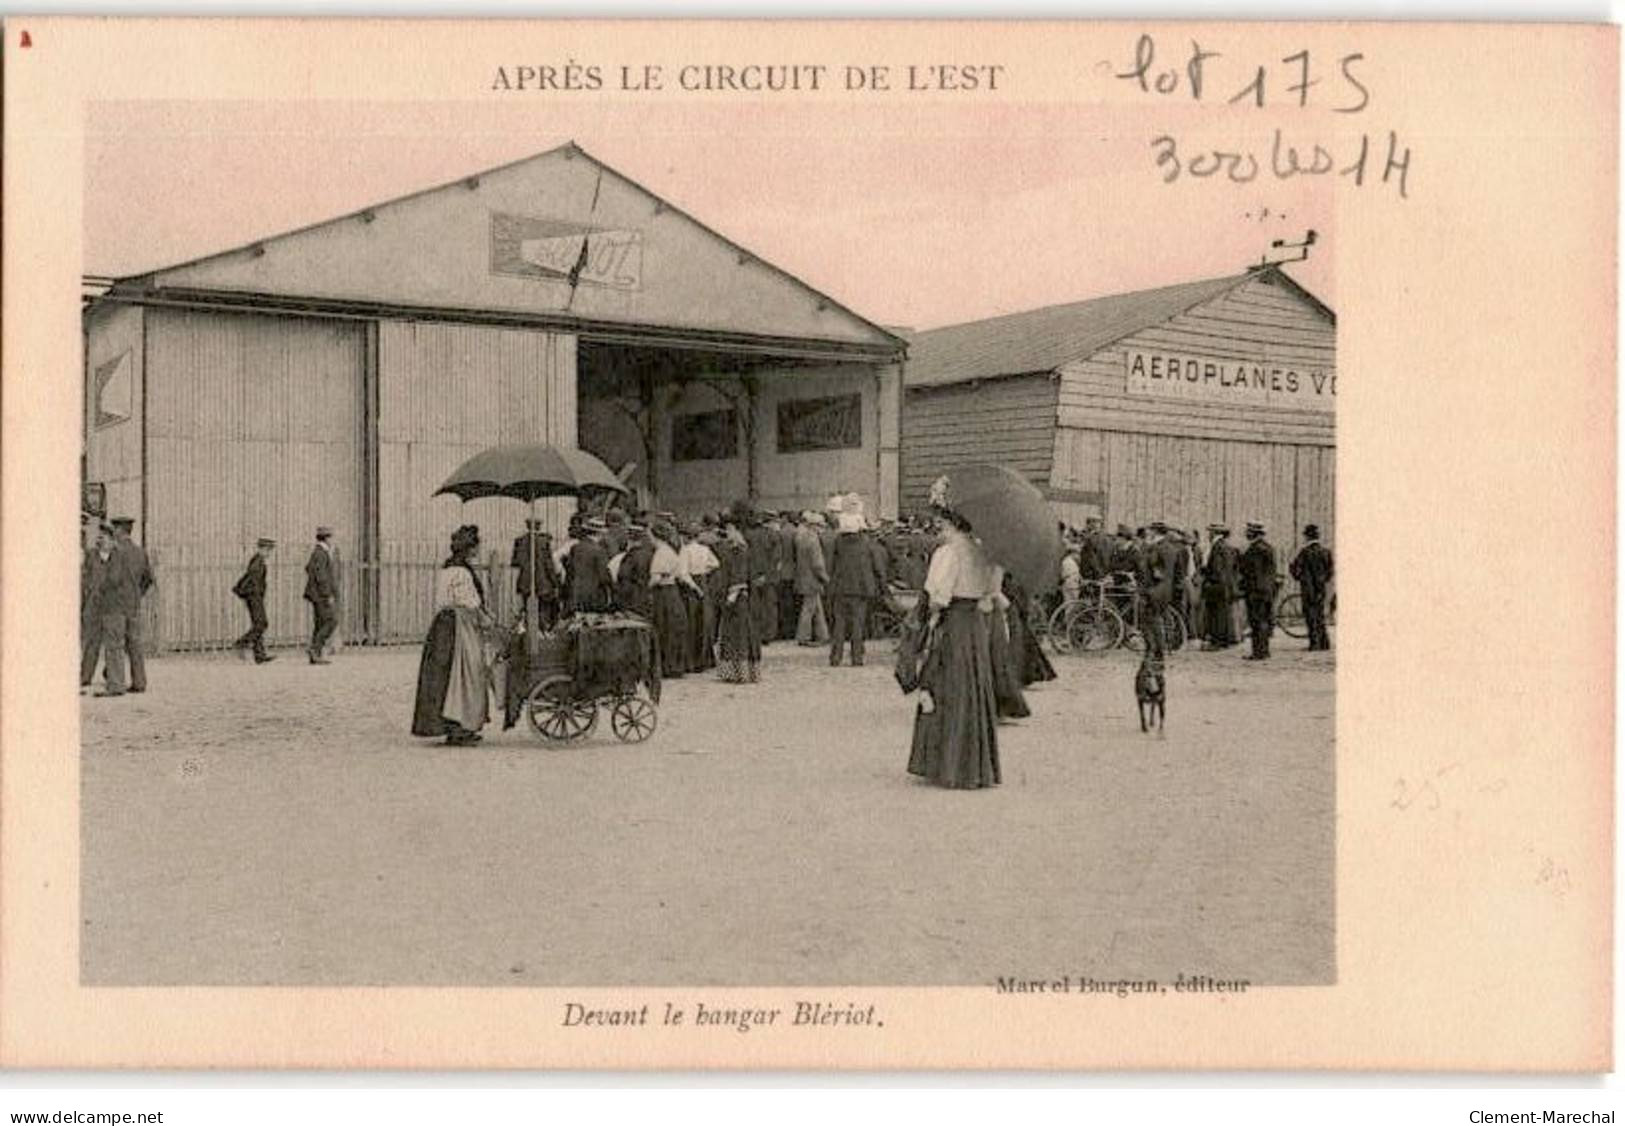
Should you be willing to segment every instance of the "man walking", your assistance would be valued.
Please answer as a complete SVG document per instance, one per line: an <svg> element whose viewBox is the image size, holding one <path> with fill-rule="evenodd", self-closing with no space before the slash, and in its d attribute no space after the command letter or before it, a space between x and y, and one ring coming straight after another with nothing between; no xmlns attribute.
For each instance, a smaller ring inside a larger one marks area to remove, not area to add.
<svg viewBox="0 0 1625 1126"><path fill-rule="evenodd" d="M112 521L114 536L102 588L101 630L106 683L99 695L113 697L147 691L147 682L144 665L144 643L141 624L141 600L154 582L148 559L143 549L132 538L134 519L120 516ZM126 661L129 679L126 687Z"/></svg>
<svg viewBox="0 0 1625 1126"><path fill-rule="evenodd" d="M1298 582L1309 638L1308 651L1326 651L1331 648L1325 620L1325 602L1333 571L1333 560L1330 551L1319 542L1319 530L1317 525L1311 524L1304 527L1303 536L1307 542L1290 564L1288 573Z"/></svg>
<svg viewBox="0 0 1625 1126"><path fill-rule="evenodd" d="M311 603L313 615L313 630L308 652L309 664L324 665L332 663L324 654L325 648L336 629L337 576L332 544L332 528L320 525L316 531L316 541L305 567L307 578L303 598Z"/></svg>
<svg viewBox="0 0 1625 1126"><path fill-rule="evenodd" d="M824 591L830 581L822 546L816 527L823 520L819 513L804 513L802 523L797 526L793 544L795 589L800 601L795 640L800 646L813 646L829 641L829 629L823 606Z"/></svg>
<svg viewBox="0 0 1625 1126"><path fill-rule="evenodd" d="M257 540L256 549L248 562L244 573L233 587L233 593L244 601L249 614L250 628L236 642L233 648L239 652L251 650L255 663L263 664L276 659L265 650L264 637L268 624L265 606L267 587L266 555L275 548L275 540L261 537Z"/></svg>
<svg viewBox="0 0 1625 1126"><path fill-rule="evenodd" d="M1214 650L1229 648L1236 642L1231 606L1239 595L1238 580L1239 552L1228 542L1229 528L1219 523L1209 524L1210 544L1207 559L1202 572L1202 595L1207 649Z"/></svg>
<svg viewBox="0 0 1625 1126"><path fill-rule="evenodd" d="M1252 642L1252 652L1243 659L1260 660L1269 658L1270 636L1273 630L1273 613L1276 588L1276 557L1274 548L1265 540L1265 526L1256 522L1248 522L1246 533L1249 544L1240 561L1240 587L1246 600L1248 619Z"/></svg>
<svg viewBox="0 0 1625 1126"><path fill-rule="evenodd" d="M840 518L833 552L834 562L830 578L830 590L834 611L830 665L841 665L843 649L849 640L852 666L863 666L865 657L864 644L869 606L885 587L884 572L869 544L862 517L854 513L844 513Z"/></svg>

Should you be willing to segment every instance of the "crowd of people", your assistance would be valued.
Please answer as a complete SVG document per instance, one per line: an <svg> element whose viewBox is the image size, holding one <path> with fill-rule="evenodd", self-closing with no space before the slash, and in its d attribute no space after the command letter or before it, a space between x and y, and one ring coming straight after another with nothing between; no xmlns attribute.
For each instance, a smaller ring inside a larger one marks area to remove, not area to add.
<svg viewBox="0 0 1625 1126"><path fill-rule="evenodd" d="M709 672L738 685L759 682L763 647L782 642L828 649L829 665L863 665L878 609L909 616L903 649L914 663L907 688L920 692L907 770L946 787L980 788L1000 782L997 726L1031 714L1023 689L1057 676L1033 631L1028 613L1085 597L1088 583L1102 584L1103 597L1133 601L1150 660L1163 660L1163 612L1175 608L1208 650L1237 645L1243 607L1252 643L1249 659L1268 659L1279 583L1277 556L1261 523L1247 524L1245 550L1231 544L1229 527L1210 523L1206 537L1158 522L1108 535L1097 517L1081 529L1059 526L1063 548L1058 589L1032 594L994 562L973 526L955 510L945 479L934 486L929 514L919 520L875 521L854 498L819 511L774 512L742 502L686 522L667 512L630 512L617 508L573 517L559 544L537 519L512 544L513 591L527 612L516 641L532 629L547 632L572 614L636 614L652 632L662 680ZM476 743L489 716L487 639L496 624L479 566L479 528L467 524L456 531L434 587L434 616L423 649L411 730L462 745ZM82 574L82 689L89 688L99 659L106 665L106 696L146 690L139 606L154 580L145 552L131 539L132 519L103 524L85 551ZM1334 566L1314 524L1288 569L1299 585L1312 650L1330 649L1324 609ZM313 606L309 661L322 665L336 619L331 529L322 527L306 566L305 600ZM246 604L251 624L236 646L264 663L266 559L276 543L262 538L233 591ZM915 606L907 612L897 593L907 591Z"/></svg>
<svg viewBox="0 0 1625 1126"><path fill-rule="evenodd" d="M1230 543L1231 529L1222 523L1208 524L1206 544L1197 530L1186 531L1158 520L1135 530L1119 523L1114 536L1105 532L1101 519L1090 517L1083 529L1059 526L1065 546L1059 589L1049 597L1049 608L1084 597L1087 583L1105 584L1106 596L1125 617L1135 610L1150 653L1161 658L1165 647L1164 612L1173 607L1206 650L1228 649L1239 643L1244 620L1252 650L1246 659L1268 660L1281 581L1277 554L1261 522L1247 523L1245 549ZM1325 610L1333 568L1331 553L1321 544L1319 526L1311 524L1302 529L1305 545L1290 563L1290 574L1299 584L1311 650L1330 649Z"/></svg>

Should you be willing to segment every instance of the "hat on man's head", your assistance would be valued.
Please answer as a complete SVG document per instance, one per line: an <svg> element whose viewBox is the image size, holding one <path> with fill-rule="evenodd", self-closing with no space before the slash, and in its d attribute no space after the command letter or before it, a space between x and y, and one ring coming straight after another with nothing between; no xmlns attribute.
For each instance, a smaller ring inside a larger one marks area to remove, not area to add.
<svg viewBox="0 0 1625 1126"><path fill-rule="evenodd" d="M1265 535L1265 527L1262 523L1254 521L1248 521L1246 528L1246 535L1251 538L1261 537Z"/></svg>
<svg viewBox="0 0 1625 1126"><path fill-rule="evenodd" d="M1148 524L1148 529L1153 532L1162 533L1168 532L1169 526L1165 522L1158 520Z"/></svg>
<svg viewBox="0 0 1625 1126"><path fill-rule="evenodd" d="M1129 527L1125 524L1119 523L1116 528L1115 536L1127 538L1132 538L1133 533Z"/></svg>
<svg viewBox="0 0 1625 1126"><path fill-rule="evenodd" d="M256 546L260 548L268 548L275 547L277 542L274 538L261 537L257 539Z"/></svg>
<svg viewBox="0 0 1625 1126"><path fill-rule="evenodd" d="M332 535L334 530L331 526L324 525L320 525L316 528L315 535L317 539L329 538Z"/></svg>
<svg viewBox="0 0 1625 1126"><path fill-rule="evenodd" d="M599 518L588 518L583 525L588 532L603 532L607 527L606 521Z"/></svg>
<svg viewBox="0 0 1625 1126"><path fill-rule="evenodd" d="M110 519L108 523L111 527L118 528L132 528L135 523L134 518L126 516L118 516Z"/></svg>
<svg viewBox="0 0 1625 1126"><path fill-rule="evenodd" d="M1207 528L1210 533L1229 534L1230 530L1227 526L1221 523L1210 523Z"/></svg>
<svg viewBox="0 0 1625 1126"><path fill-rule="evenodd" d="M1318 525L1312 524L1307 524L1303 530L1303 538L1310 540L1317 540L1320 535Z"/></svg>

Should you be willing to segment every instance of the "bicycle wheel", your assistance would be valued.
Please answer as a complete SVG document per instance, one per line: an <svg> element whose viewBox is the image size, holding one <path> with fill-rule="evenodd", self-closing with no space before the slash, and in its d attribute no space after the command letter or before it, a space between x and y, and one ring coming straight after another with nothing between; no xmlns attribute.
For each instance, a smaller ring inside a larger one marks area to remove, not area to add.
<svg viewBox="0 0 1625 1126"><path fill-rule="evenodd" d="M1072 652L1069 636L1069 622L1079 608L1079 604L1075 602L1063 602L1050 617L1044 632L1053 651L1058 655L1066 655Z"/></svg>
<svg viewBox="0 0 1625 1126"><path fill-rule="evenodd" d="M1118 614L1110 606L1098 605L1080 608L1067 623L1066 635L1069 651L1077 653L1100 653L1116 648L1123 638L1124 624Z"/></svg>
<svg viewBox="0 0 1625 1126"><path fill-rule="evenodd" d="M1164 651L1173 651L1182 648L1188 636L1188 631L1182 614L1176 609L1170 606L1163 611Z"/></svg>
<svg viewBox="0 0 1625 1126"><path fill-rule="evenodd" d="M1295 593L1283 597L1276 610L1275 625L1288 636L1295 638L1303 638L1307 636L1308 630L1303 611L1301 596Z"/></svg>

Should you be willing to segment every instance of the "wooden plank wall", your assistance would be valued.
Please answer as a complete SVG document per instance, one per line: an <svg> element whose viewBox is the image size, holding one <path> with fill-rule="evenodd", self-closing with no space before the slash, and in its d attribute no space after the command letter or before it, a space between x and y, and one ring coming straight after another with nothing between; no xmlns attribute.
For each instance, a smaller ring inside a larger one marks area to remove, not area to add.
<svg viewBox="0 0 1625 1126"><path fill-rule="evenodd" d="M391 583L432 584L432 570L417 565L444 556L452 530L465 523L478 524L486 550L500 549L520 533L527 510L521 502L499 499L463 502L432 494L463 460L493 445L532 442L577 445L575 339L574 335L481 326L409 322L381 322L378 330L379 452L378 537L383 586L379 592L382 633L391 636L420 635L428 626L428 602L419 589L396 590ZM551 500L539 506L555 537L561 537L573 501Z"/></svg>
<svg viewBox="0 0 1625 1126"><path fill-rule="evenodd" d="M1335 441L1335 413L1130 395L1126 390L1125 353L1132 350L1165 351L1237 360L1260 361L1335 372L1335 325L1310 305L1282 287L1256 279L1163 324L1137 333L1060 369L1059 425L1092 429L1331 447Z"/></svg>
<svg viewBox="0 0 1625 1126"><path fill-rule="evenodd" d="M1106 523L1136 527L1159 518L1189 529L1217 520L1231 525L1239 542L1245 522L1258 519L1268 526L1271 540L1284 555L1296 549L1304 523L1318 523L1328 544L1334 539L1335 413L1155 398L1127 394L1124 352L1135 348L1284 364L1335 371L1335 324L1321 312L1284 287L1253 280L1208 303L1060 369L1052 483L1053 488L1104 493Z"/></svg>
<svg viewBox="0 0 1625 1126"><path fill-rule="evenodd" d="M970 384L906 389L901 422L901 511L906 514L925 506L932 481L955 465L982 460L1012 466L1042 488L1050 483L1055 441L1057 385L1048 374L999 378Z"/></svg>
<svg viewBox="0 0 1625 1126"><path fill-rule="evenodd" d="M223 629L241 633L240 606L229 590L258 536L280 540L279 566L301 565L318 523L333 525L341 554L355 555L361 516L361 411L363 326L349 322L156 309L148 311L148 525L141 538L174 572L167 581L160 571L156 610L167 646L219 641ZM272 635L291 636L305 630L303 606L297 594L273 596L268 606Z"/></svg>

